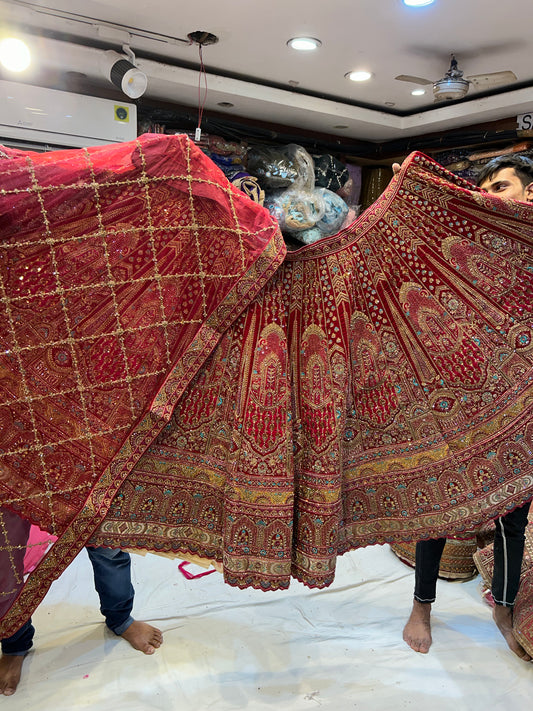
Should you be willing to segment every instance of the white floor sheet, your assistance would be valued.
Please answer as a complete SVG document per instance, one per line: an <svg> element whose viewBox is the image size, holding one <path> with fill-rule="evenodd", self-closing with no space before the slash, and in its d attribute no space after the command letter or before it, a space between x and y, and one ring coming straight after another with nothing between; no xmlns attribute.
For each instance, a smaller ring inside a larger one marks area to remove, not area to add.
<svg viewBox="0 0 533 711"><path fill-rule="evenodd" d="M437 603L433 606L433 647L426 656L414 652L402 641L402 631L412 601L413 571L400 562L386 545L349 553L338 560L335 582L328 590L310 590L295 581L287 592L240 591L224 584L219 573L188 581L178 569L178 562L152 555L132 557L136 595L134 615L162 628L165 644L151 657L143 655L107 631L100 618L90 563L84 550L53 587L33 618L37 631L35 646L25 662L20 687L14 697L1 697L2 709L13 711L71 711L78 708L99 711L225 711L230 709L304 711L316 709L378 711L405 709L428 711L531 711L533 707L533 663L527 664L512 655L492 621L490 608L480 598L480 578L466 583L439 582Z"/></svg>

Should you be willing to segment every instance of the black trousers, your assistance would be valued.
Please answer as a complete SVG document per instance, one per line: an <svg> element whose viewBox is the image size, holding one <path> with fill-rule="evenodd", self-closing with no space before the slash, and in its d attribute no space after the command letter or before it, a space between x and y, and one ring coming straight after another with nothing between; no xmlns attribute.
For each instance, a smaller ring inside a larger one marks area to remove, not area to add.
<svg viewBox="0 0 533 711"><path fill-rule="evenodd" d="M495 520L496 527L494 541L494 568L491 592L496 604L510 607L514 604L519 585L525 538L524 534L527 525L530 502ZM414 597L418 602L431 603L435 601L436 595L436 587L441 557L446 541L445 537L440 539L419 541L416 546L415 571L415 586Z"/></svg>

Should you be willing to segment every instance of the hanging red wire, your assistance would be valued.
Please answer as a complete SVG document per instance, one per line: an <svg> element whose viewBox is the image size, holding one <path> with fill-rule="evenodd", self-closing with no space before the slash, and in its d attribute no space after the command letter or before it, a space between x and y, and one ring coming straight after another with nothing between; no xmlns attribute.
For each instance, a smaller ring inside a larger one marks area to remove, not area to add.
<svg viewBox="0 0 533 711"><path fill-rule="evenodd" d="M202 46L203 45L199 44L200 71L199 75L198 92L198 107L199 105L198 122L197 131L196 131L199 141L200 136L198 135L201 131L201 125L203 114L203 112L207 97L208 86L207 85L207 76L205 68L203 61L202 50ZM201 90L202 76L203 76L205 85L203 98L202 100L201 94Z"/></svg>

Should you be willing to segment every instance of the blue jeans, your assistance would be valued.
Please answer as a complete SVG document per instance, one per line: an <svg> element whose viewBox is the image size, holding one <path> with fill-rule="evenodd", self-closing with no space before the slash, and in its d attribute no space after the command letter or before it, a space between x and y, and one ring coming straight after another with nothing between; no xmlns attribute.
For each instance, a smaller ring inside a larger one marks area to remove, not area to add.
<svg viewBox="0 0 533 711"><path fill-rule="evenodd" d="M88 547L86 549L93 567L95 588L99 596L100 602L100 611L104 615L106 624L116 635L121 635L130 626L133 621L131 614L134 596L134 589L132 585L130 571L131 563L130 554L121 550L100 547L96 548ZM29 619L14 635L1 641L1 647L3 655L25 655L33 645L34 627Z"/></svg>
<svg viewBox="0 0 533 711"><path fill-rule="evenodd" d="M495 603L507 607L513 607L519 586L525 539L525 531L528 521L530 502L497 519L494 540L494 567L491 592ZM415 573L415 584L414 599L422 603L431 603L435 601L437 580L442 553L446 542L445 537L440 539L419 541L416 546Z"/></svg>

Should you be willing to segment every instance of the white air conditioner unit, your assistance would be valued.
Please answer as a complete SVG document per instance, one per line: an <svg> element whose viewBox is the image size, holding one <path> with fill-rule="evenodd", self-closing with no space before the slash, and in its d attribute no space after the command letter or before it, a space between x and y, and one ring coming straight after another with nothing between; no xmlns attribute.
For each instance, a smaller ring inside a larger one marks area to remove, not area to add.
<svg viewBox="0 0 533 711"><path fill-rule="evenodd" d="M6 138L28 143L34 142L56 146L79 147L128 141L137 138L137 119L136 108L134 104L110 100L7 81L0 81L0 144Z"/></svg>

